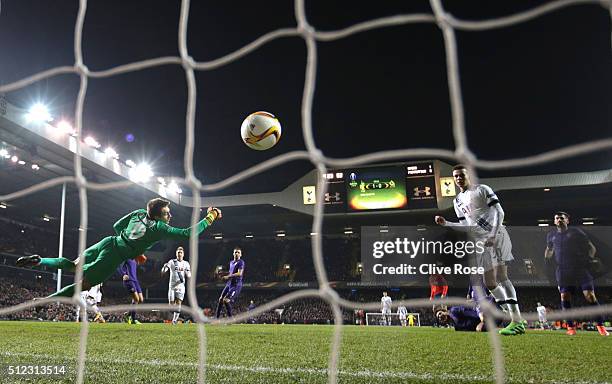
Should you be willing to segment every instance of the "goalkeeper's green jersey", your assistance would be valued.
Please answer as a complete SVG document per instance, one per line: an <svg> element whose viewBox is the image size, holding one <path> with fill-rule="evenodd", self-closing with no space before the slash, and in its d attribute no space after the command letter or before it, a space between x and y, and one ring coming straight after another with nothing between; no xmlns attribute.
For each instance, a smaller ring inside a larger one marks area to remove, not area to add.
<svg viewBox="0 0 612 384"><path fill-rule="evenodd" d="M145 209L138 209L128 214L116 222L113 226L115 232L118 238L117 245L120 249L121 254L126 258L133 258L145 252L157 242L164 239L186 240L190 238L191 228L177 228L169 225L160 220L155 220L148 217ZM212 214L208 214L207 216L196 224L196 234L198 235L204 231L214 220Z"/></svg>

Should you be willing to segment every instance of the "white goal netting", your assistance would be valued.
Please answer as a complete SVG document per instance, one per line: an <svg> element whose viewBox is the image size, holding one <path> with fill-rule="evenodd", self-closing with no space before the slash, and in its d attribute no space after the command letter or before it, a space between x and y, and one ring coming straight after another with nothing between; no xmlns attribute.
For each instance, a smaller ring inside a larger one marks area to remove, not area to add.
<svg viewBox="0 0 612 384"><path fill-rule="evenodd" d="M53 68L0 87L0 93L10 92L47 78L64 74L75 74L81 78L75 113L75 129L79 138L81 133L84 103L90 78L103 78L163 65L179 65L183 67L187 81L188 98L185 127L186 137L184 156L185 178L182 182L193 190L194 204L191 223L194 229L190 241L192 272L197 277L198 259L198 245L195 225L200 216L201 192L217 191L289 161L310 160L318 169L317 195L312 232L321 233L323 217L323 198L326 191L326 185L322 176L329 167L342 168L380 161L424 157L452 160L465 164L473 171L477 168L489 170L531 166L612 148L612 138L578 144L527 157L495 161L479 159L469 148L465 124L458 64L455 30L480 31L506 27L528 21L565 7L588 4L602 6L602 12L612 12L612 2L600 0L562 0L549 3L524 12L490 20L470 21L458 19L444 9L441 0L430 0L433 14L402 14L368 21L335 31L317 31L307 20L304 0L295 0L296 27L277 30L264 35L238 50L225 56L206 62L198 62L190 56L187 44L187 31L190 0L182 0L181 5L178 38L180 57L163 57L127 64L101 71L90 71L83 60L82 45L83 28L87 7L87 0L80 0L74 35L75 65ZM354 34L374 29L411 23L427 23L438 26L443 34L446 56L448 85L452 111L452 123L455 151L432 148L416 148L370 153L351 158L337 159L326 157L315 143L312 124L312 107L317 67L317 41L328 41L346 38ZM290 152L269 160L214 184L204 184L195 176L193 167L195 108L197 96L195 72L211 70L241 58L273 40L288 36L299 36L305 41L307 49L307 64L301 109L302 131L307 150ZM337 383L342 328L342 307L351 309L357 307L373 310L379 309L379 303L356 303L341 299L335 290L330 287L323 261L321 236L312 236L313 257L319 289L306 289L290 293L254 310L219 322L240 322L298 298L315 297L327 301L332 309L335 322L327 373L329 383ZM88 213L87 190L107 190L129 187L133 182L129 181L102 184L91 182L84 177L81 161L81 143L78 139L74 159L75 175L68 177L60 177L0 197L0 201L8 201L64 183L73 183L78 187L81 210L80 226L87 229ZM199 354L197 382L202 384L206 379L206 339L202 309L197 306L196 279L190 279L188 289L192 305L185 309L198 322ZM493 358L496 383L505 382L504 360L499 337L492 322L503 315L489 304L481 303L482 310L487 314L488 332ZM0 309L0 316L32 307L58 301L75 305L84 305L78 300L81 288L78 284L73 298L53 298ZM88 327L86 320L81 328L77 370L77 384L84 381ZM570 310L550 318L574 318L612 312L612 304L599 307ZM397 301L397 305L428 308L431 304L428 299ZM170 310L170 305L139 305L139 310ZM79 253L84 252L86 241L86 230L79 233ZM465 304L464 298L447 298L440 302L447 304ZM129 305L106 307L107 311L124 311L130 309ZM74 281L80 281L83 275L82 264L78 265ZM535 314L527 314L526 318L533 321L537 318Z"/></svg>

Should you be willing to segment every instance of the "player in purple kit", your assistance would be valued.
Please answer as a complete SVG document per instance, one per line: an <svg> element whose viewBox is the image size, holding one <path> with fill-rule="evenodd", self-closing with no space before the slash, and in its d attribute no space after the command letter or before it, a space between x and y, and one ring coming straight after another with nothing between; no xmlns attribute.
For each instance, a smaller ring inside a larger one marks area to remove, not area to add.
<svg viewBox="0 0 612 384"><path fill-rule="evenodd" d="M232 305L238 297L242 288L242 284L245 264L243 260L241 260L242 252L240 247L236 246L233 251L233 259L230 263L229 269L229 273L222 278L227 281L225 286L219 298L215 317L220 318L223 306L225 306L227 316L232 317Z"/></svg>
<svg viewBox="0 0 612 384"><path fill-rule="evenodd" d="M456 331L484 331L484 320L481 312L473 308L464 306L452 306L449 310L441 309L436 312L436 318L440 324L449 324L453 325Z"/></svg>
<svg viewBox="0 0 612 384"><path fill-rule="evenodd" d="M447 310L444 308L438 308L435 312L436 318L440 324L453 324L456 331L478 331L476 332L486 331L484 317L479 304L475 308L468 306L454 306ZM484 297L483 301L487 301L496 306L495 300L490 294L482 278L480 282ZM470 283L467 296L469 301L479 302L477 290Z"/></svg>
<svg viewBox="0 0 612 384"><path fill-rule="evenodd" d="M129 259L120 264L117 270L122 277L124 287L126 288L132 300L132 304L136 305L143 302L144 298L142 292L137 276L137 262L133 259ZM129 324L141 324L136 318L136 311L132 309L126 319Z"/></svg>
<svg viewBox="0 0 612 384"><path fill-rule="evenodd" d="M590 259L594 259L597 250L586 234L581 229L568 226L570 217L566 212L559 211L554 214L554 223L557 229L547 234L547 246L544 255L546 259L554 258L556 266L556 277L560 294L561 306L563 310L571 308L571 299L578 286L581 290L588 304L592 306L599 306L594 290L593 278L587 267ZM597 316L597 331L603 336L608 336L609 334L603 325L603 316ZM575 335L576 331L573 321L567 320L567 335Z"/></svg>

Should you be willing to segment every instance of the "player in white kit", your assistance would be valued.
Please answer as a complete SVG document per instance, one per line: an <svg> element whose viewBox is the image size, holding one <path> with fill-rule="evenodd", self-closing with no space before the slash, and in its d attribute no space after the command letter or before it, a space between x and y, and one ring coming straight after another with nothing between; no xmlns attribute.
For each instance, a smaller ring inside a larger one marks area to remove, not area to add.
<svg viewBox="0 0 612 384"><path fill-rule="evenodd" d="M391 325L391 313L392 299L388 296L386 291L384 291L381 300L381 309L383 320L386 326L387 325Z"/></svg>
<svg viewBox="0 0 612 384"><path fill-rule="evenodd" d="M162 267L162 274L170 272L169 282L168 297L169 304L174 305L175 309L173 312L172 324L177 324L180 314L181 308L181 304L184 298L185 292L185 284L186 278L191 278L190 264L184 260L184 250L182 246L176 248L176 258L169 261Z"/></svg>
<svg viewBox="0 0 612 384"><path fill-rule="evenodd" d="M538 301L536 309L538 314L538 316L539 324L541 329L544 330L546 325L547 325L547 321L546 317L547 311L545 307L539 302Z"/></svg>
<svg viewBox="0 0 612 384"><path fill-rule="evenodd" d="M404 306L399 306L397 312L402 327L408 326L407 325L406 319L407 315L407 308Z"/></svg>
<svg viewBox="0 0 612 384"><path fill-rule="evenodd" d="M484 242L485 248L484 252L476 254L476 263L478 267L483 267L485 272L484 277L485 283L498 304L507 307L512 320L508 326L499 332L503 335L516 335L525 333L525 325L521 315L515 289L508 277L506 263L513 260L512 245L507 231L503 224L504 212L495 193L489 186L482 184L472 184L466 166L458 165L453 168L453 178L460 191L454 200L454 206L459 222L450 222L441 216L435 216L435 222L442 226L448 226L454 229L469 233L475 242Z"/></svg>
<svg viewBox="0 0 612 384"><path fill-rule="evenodd" d="M91 309L95 314L94 321L102 323L105 323L105 320L102 314L97 305L97 304L101 302L102 296L101 287L101 283L90 288L89 290L81 292L81 298ZM81 307L77 305L76 312L76 322L80 322L80 311Z"/></svg>

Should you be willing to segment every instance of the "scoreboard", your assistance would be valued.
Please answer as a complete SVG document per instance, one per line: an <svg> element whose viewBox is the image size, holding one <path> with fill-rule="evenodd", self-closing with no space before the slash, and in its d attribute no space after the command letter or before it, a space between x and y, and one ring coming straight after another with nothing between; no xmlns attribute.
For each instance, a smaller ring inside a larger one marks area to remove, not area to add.
<svg viewBox="0 0 612 384"><path fill-rule="evenodd" d="M417 162L402 164L344 169L330 171L323 176L327 185L327 190L323 202L326 213L345 213L369 211L388 211L437 208L436 182L433 162Z"/></svg>

